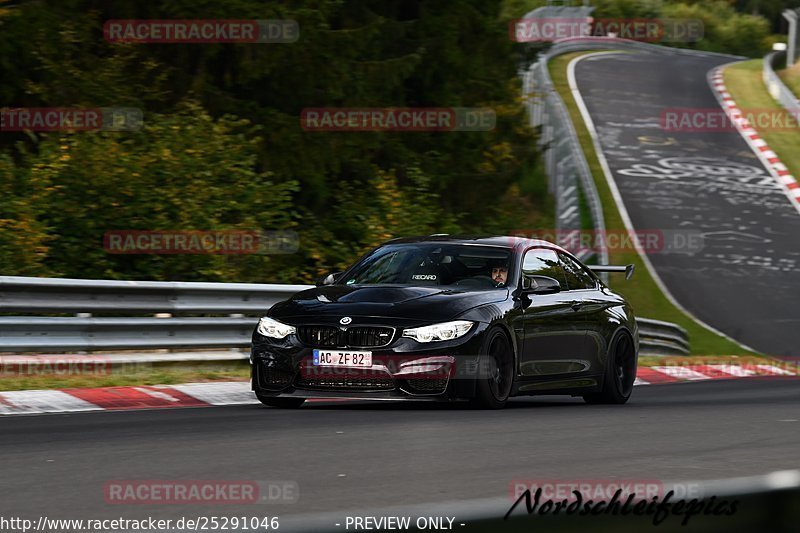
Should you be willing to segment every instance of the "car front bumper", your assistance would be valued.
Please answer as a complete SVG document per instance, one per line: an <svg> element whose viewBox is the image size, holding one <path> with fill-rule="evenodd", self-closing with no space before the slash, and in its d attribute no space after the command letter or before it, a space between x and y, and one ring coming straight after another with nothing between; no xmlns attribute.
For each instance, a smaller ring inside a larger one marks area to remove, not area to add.
<svg viewBox="0 0 800 533"><path fill-rule="evenodd" d="M462 339L424 344L405 338L397 339L387 347L355 349L372 352L372 368L321 367L313 365L313 346L304 345L292 337L277 342L255 335L251 353L251 388L262 396L288 396L312 398L357 398L380 399L447 400L472 398L475 392L475 379L479 373L479 356L485 325L479 324Z"/></svg>

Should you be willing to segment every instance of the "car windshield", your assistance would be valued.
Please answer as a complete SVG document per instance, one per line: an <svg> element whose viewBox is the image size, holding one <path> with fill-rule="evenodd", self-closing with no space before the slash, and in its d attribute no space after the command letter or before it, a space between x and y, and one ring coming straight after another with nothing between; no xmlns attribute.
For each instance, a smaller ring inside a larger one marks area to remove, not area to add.
<svg viewBox="0 0 800 533"><path fill-rule="evenodd" d="M375 250L343 275L336 283L348 285L407 285L444 286L478 290L491 289L505 287L508 279L510 265L511 249L502 247L461 244L415 243L383 246Z"/></svg>

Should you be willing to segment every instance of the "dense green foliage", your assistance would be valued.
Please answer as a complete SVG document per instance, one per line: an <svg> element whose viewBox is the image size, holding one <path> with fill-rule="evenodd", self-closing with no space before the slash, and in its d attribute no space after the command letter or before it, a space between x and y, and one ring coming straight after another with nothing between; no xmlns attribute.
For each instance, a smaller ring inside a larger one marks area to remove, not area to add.
<svg viewBox="0 0 800 533"><path fill-rule="evenodd" d="M507 24L545 0L441 1L300 0L281 3L252 0L119 0L29 0L0 11L0 107L134 107L144 110L145 129L127 133L63 133L3 132L0 136L0 270L1 274L117 278L307 282L328 271L339 269L365 250L391 237L436 232L501 233L552 225L552 207L534 145L534 133L527 129L515 69L526 47L510 42ZM800 3L765 0L683 0L595 0L595 17L701 18L706 37L689 47L750 55L761 55L770 44L770 32L781 30L780 10ZM302 109L315 107L493 107L498 121L494 131L434 133L306 132L299 126ZM295 44L111 44L103 38L103 23L111 19L216 19L294 19L300 24L300 38ZM103 250L103 235L110 230L223 230L296 231L300 248L293 254L225 255L115 255Z"/></svg>
<svg viewBox="0 0 800 533"><path fill-rule="evenodd" d="M2 133L0 140L0 270L1 274L114 278L307 282L328 271L339 269L369 247L395 236L437 232L500 232L551 224L550 202L521 100L513 49L498 1L466 0L447 2L342 0L301 0L280 4L249 0L125 0L36 0L0 12L0 107L133 107L143 109L145 127L138 132ZM448 107L492 107L497 115L496 129L486 132L305 132L299 124L304 107ZM301 38L294 44L119 44L103 40L103 22L112 19L296 19ZM300 235L297 253L273 255L114 255L103 250L103 236L109 230L290 230Z"/></svg>
<svg viewBox="0 0 800 533"><path fill-rule="evenodd" d="M771 34L786 30L786 25L782 22L781 11L786 8L800 7L800 0L681 0L677 1L661 0L591 0L590 5L596 7L591 16L600 19L698 19L703 22L704 32L703 38L696 42L685 43L677 42L666 42L661 44L753 57L761 57L769 50L773 42L781 38ZM531 10L547 4L547 0L506 0L502 15L509 20L519 18ZM571 5L582 5L581 1L573 1ZM569 5L569 1L562 3Z"/></svg>

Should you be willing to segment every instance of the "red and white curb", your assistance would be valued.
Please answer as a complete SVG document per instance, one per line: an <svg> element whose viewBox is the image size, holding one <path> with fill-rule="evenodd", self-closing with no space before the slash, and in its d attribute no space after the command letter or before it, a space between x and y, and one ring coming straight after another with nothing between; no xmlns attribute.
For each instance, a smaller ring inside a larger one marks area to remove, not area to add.
<svg viewBox="0 0 800 533"><path fill-rule="evenodd" d="M734 379L752 377L775 376L795 376L800 375L797 368L788 366L781 367L769 364L736 365L732 364L697 364L693 365L684 365L639 367L634 385L641 385L671 383L683 381L693 381L723 379Z"/></svg>
<svg viewBox="0 0 800 533"><path fill-rule="evenodd" d="M249 382L228 382L189 383L176 385L130 386L53 390L33 390L0 392L0 415L56 413L198 407L251 404L259 403L251 391ZM725 364L639 367L635 385L643 385L719 379L732 379L763 376L800 376L797 368L763 364L744 366ZM351 401L343 399L311 399L309 403Z"/></svg>
<svg viewBox="0 0 800 533"><path fill-rule="evenodd" d="M95 411L131 410L173 408L199 407L252 404L260 404L250 389L250 382L221 382L191 383L175 385L131 386L53 390L33 390L0 392L0 415ZM308 402L334 402L343 400L333 399L312 399Z"/></svg>
<svg viewBox="0 0 800 533"><path fill-rule="evenodd" d="M770 173L783 189L786 195L800 213L800 184L773 150L770 149L766 142L747 120L727 89L724 80L722 67L718 67L709 72L709 81L713 91L726 113L741 135L763 163Z"/></svg>

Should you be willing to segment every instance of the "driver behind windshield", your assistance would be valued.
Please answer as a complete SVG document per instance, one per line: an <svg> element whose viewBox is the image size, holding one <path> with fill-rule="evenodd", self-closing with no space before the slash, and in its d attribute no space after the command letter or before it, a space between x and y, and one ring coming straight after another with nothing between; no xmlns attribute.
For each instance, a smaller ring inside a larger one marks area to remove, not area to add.
<svg viewBox="0 0 800 533"><path fill-rule="evenodd" d="M497 263L492 266L490 276L497 286L503 286L507 282L508 272L508 268L507 264L503 263Z"/></svg>

